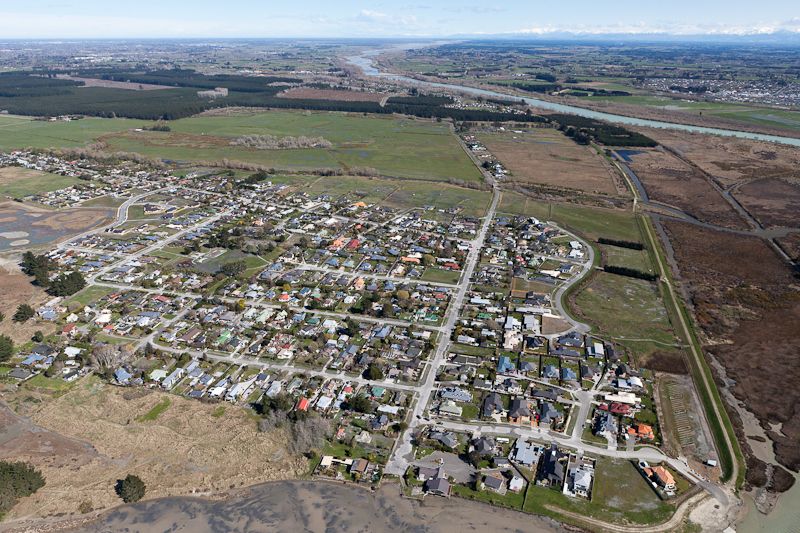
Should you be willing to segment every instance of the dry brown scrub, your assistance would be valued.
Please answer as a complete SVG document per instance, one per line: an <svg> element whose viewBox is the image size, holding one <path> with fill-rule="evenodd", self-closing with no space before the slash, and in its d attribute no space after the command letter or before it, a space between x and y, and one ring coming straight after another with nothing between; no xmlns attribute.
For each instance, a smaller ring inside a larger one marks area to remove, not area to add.
<svg viewBox="0 0 800 533"><path fill-rule="evenodd" d="M29 341L36 330L41 330L45 335L55 331L55 326L49 322L42 322L32 319L22 323L13 322L11 318L19 305L25 303L29 304L35 309L51 299L42 288L32 285L29 277L20 272L15 260L0 259L0 311L5 315L5 319L0 323L0 333L10 336L15 343L23 343Z"/></svg>
<svg viewBox="0 0 800 533"><path fill-rule="evenodd" d="M765 226L769 227L780 226L795 227L800 228L800 178L769 178L752 181L741 186L736 191L735 196L739 202Z"/></svg>
<svg viewBox="0 0 800 533"><path fill-rule="evenodd" d="M588 192L614 195L627 193L623 183L618 183L619 178L604 158L596 153L591 147L578 145L555 130L547 129L535 129L521 134L507 133L480 134L479 138L487 148L513 174L508 180L522 185L529 184L536 184L560 187Z"/></svg>
<svg viewBox="0 0 800 533"><path fill-rule="evenodd" d="M666 227L680 271L680 276L687 284L697 320L709 341L706 347L724 367L727 375L734 383L731 391L759 420L775 444L776 457L780 463L796 471L800 468L800 389L796 386L800 378L800 297L800 288L790 269L763 240L704 229L684 223L667 222Z"/></svg>
<svg viewBox="0 0 800 533"><path fill-rule="evenodd" d="M800 202L800 170L800 150L795 147L751 140L663 130L643 129L644 133L651 136L669 149L674 151L706 173L720 186L731 193L753 217L766 226L800 226L796 212Z"/></svg>
<svg viewBox="0 0 800 533"><path fill-rule="evenodd" d="M322 137L309 137L303 136L295 137L291 136L283 137L278 137L271 135L246 135L233 139L229 144L235 146L242 146L259 150L273 150L296 149L321 148L326 149L334 146L331 142Z"/></svg>
<svg viewBox="0 0 800 533"><path fill-rule="evenodd" d="M677 207L701 221L726 227L739 229L748 227L734 209L717 191L699 171L662 149L648 149L632 157L631 168L641 180L649 196L653 200Z"/></svg>
<svg viewBox="0 0 800 533"><path fill-rule="evenodd" d="M103 383L95 377L88 377L76 383L70 391L56 399L45 393L25 388L4 394L4 399L22 415L30 417L32 423L56 434L46 433L43 440L35 426L29 432L16 431L15 446L3 446L1 454L7 459L29 461L43 472L47 484L34 495L24 499L11 511L10 518L35 517L76 512L81 503L88 501L96 509L108 508L121 502L114 492L115 481L133 472L146 482L148 498L195 493L217 493L236 487L271 480L292 478L302 473L306 466L305 459L288 455L286 437L282 432L259 433L252 417L242 408L226 405L222 416L212 416L217 406L162 393L138 389L121 389ZM170 398L171 406L154 421L142 422L136 420L165 398Z"/></svg>
<svg viewBox="0 0 800 533"><path fill-rule="evenodd" d="M727 188L755 178L797 174L797 170L800 165L800 150L792 146L728 137L716 136L669 130L640 128L642 132L676 151L716 179L723 187Z"/></svg>
<svg viewBox="0 0 800 533"><path fill-rule="evenodd" d="M793 233L790 233L784 237L776 239L778 243L781 247L792 259L796 261L800 260L800 232Z"/></svg>
<svg viewBox="0 0 800 533"><path fill-rule="evenodd" d="M277 96L281 98L294 99L328 100L337 101L351 101L380 102L388 95L363 91L357 91L330 89L322 89L307 87L297 87L281 92Z"/></svg>

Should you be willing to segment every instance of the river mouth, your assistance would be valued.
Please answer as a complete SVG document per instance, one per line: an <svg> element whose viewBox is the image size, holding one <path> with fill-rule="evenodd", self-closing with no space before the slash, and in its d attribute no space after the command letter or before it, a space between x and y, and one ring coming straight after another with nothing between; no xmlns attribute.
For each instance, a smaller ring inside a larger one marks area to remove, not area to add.
<svg viewBox="0 0 800 533"><path fill-rule="evenodd" d="M800 147L800 139L728 129L715 128L638 118L591 110L575 106L515 95L512 97L523 101L528 105L549 111L576 115L617 124L675 130L771 142ZM366 77L379 77L383 79L438 89L445 89L477 96L505 99L511 98L508 94L462 85L425 81L401 75L382 72L374 64L373 57L390 49L372 49L358 55L346 57L346 61L361 70Z"/></svg>

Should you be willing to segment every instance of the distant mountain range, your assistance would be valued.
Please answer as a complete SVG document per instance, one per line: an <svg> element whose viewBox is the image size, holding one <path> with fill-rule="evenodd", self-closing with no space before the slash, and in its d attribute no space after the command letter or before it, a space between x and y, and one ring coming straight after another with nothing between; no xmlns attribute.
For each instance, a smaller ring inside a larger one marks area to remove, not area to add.
<svg viewBox="0 0 800 533"><path fill-rule="evenodd" d="M556 31L545 31L541 32L529 32L486 34L465 34L449 36L450 39L476 40L550 41L618 42L643 42L651 43L655 42L674 43L683 42L741 44L763 44L800 45L800 32L788 31L778 31L766 33L731 34L715 33L687 35L683 34L657 33L599 33Z"/></svg>

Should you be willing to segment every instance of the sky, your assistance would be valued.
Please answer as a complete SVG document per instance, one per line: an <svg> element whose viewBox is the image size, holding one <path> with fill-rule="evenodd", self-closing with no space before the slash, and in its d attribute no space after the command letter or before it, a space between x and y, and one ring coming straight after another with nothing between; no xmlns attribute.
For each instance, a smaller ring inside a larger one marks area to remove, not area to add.
<svg viewBox="0 0 800 533"><path fill-rule="evenodd" d="M628 33L633 34L663 33L677 35L720 34L749 35L789 31L800 35L800 7L796 0L669 0L658 2L643 0L573 0L566 2L531 0L413 0L405 1L321 0L138 0L124 2L112 0L0 0L0 39L79 38L306 37L346 38L369 37L444 37L456 35L507 34L545 35L556 32L572 32L584 34Z"/></svg>

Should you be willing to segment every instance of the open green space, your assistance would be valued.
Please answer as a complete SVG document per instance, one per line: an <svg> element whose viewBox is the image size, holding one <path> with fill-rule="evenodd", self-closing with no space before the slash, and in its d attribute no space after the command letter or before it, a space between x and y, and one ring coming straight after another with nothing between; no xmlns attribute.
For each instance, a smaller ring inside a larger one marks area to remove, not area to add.
<svg viewBox="0 0 800 533"><path fill-rule="evenodd" d="M605 258L605 264L630 268L645 272L655 272L647 250L638 250L608 245L597 245L602 252Z"/></svg>
<svg viewBox="0 0 800 533"><path fill-rule="evenodd" d="M137 418L137 421L141 422L154 421L169 408L171 404L171 400L168 398L164 398L154 406L146 413Z"/></svg>
<svg viewBox="0 0 800 533"><path fill-rule="evenodd" d="M443 283L454 284L458 283L461 273L460 271L443 270L438 268L433 267L425 270L421 279L436 283Z"/></svg>
<svg viewBox="0 0 800 533"><path fill-rule="evenodd" d="M64 305L68 306L75 305L86 306L96 301L104 296L113 293L114 289L106 287L94 285L90 285L80 291L65 301Z"/></svg>
<svg viewBox="0 0 800 533"><path fill-rule="evenodd" d="M348 169L370 167L385 175L426 180L459 180L479 183L481 176L450 130L450 123L397 117L328 112L274 110L231 116L197 116L169 122L172 132L133 131L149 123L137 120L88 118L80 120L52 122L6 116L0 124L0 149L6 150L25 147L52 148L84 146L102 137L109 150L135 152L149 157L182 161L220 161L225 159L293 170L305 170L323 168ZM331 148L262 150L230 145L231 140L244 135L272 135L278 137L321 136L334 144Z"/></svg>
<svg viewBox="0 0 800 533"><path fill-rule="evenodd" d="M630 96L594 96L582 98L588 101L593 101L634 105L698 115L716 117L745 123L758 126L764 126L795 131L800 129L800 112L788 110L724 102L699 101L680 99L651 95L632 95Z"/></svg>
<svg viewBox="0 0 800 533"><path fill-rule="evenodd" d="M502 213L531 216L544 220L556 222L566 229L579 234L590 240L595 240L600 237L622 240L641 241L641 232L635 217L632 213L626 211L584 206L572 204L551 203L526 197L517 193L504 193L498 212Z"/></svg>
<svg viewBox="0 0 800 533"><path fill-rule="evenodd" d="M561 519L565 517L558 512L561 510L615 523L625 522L638 525L657 524L666 521L674 511L674 507L660 499L630 461L622 459L613 459L602 457L597 461L596 477L591 501L565 496L561 492L538 486L529 486L523 507L524 511ZM567 519L570 523L575 520Z"/></svg>
<svg viewBox="0 0 800 533"><path fill-rule="evenodd" d="M589 284L574 296L575 307L580 314L600 332L616 338L645 339L655 341L668 346L676 342L672 327L657 286L652 282L604 272L597 272Z"/></svg>
<svg viewBox="0 0 800 533"><path fill-rule="evenodd" d="M426 120L329 112L268 111L234 116L197 116L170 122L171 132L129 132L104 138L111 149L135 152L152 157L186 161L218 161L226 159L294 170L325 168L349 169L363 167L374 168L384 175L432 180L458 179L473 182L481 181L480 173L459 145L448 124ZM277 137L320 136L334 144L331 148L262 150L230 145L230 141L243 135L272 135Z"/></svg>
<svg viewBox="0 0 800 533"><path fill-rule="evenodd" d="M20 117L0 117L0 150L8 151L14 149L29 148L64 148L83 147L103 135L140 127L148 123L143 121L126 119L112 119L90 118L67 122L63 121L52 122Z"/></svg>
<svg viewBox="0 0 800 533"><path fill-rule="evenodd" d="M15 167L7 167L5 168L0 168L0 196L7 196L12 198L21 199L28 196L39 193L44 193L68 187L80 182L76 177L64 176Z"/></svg>

